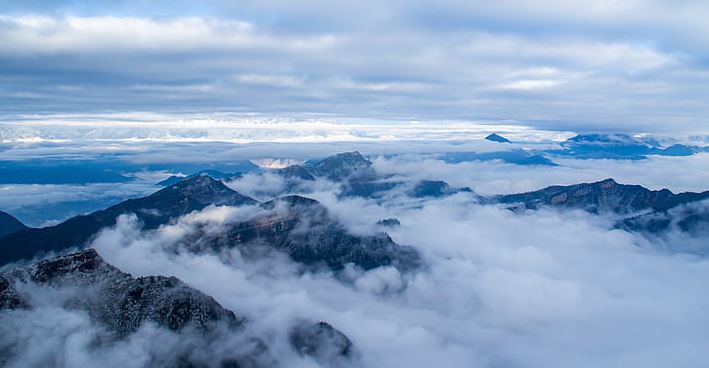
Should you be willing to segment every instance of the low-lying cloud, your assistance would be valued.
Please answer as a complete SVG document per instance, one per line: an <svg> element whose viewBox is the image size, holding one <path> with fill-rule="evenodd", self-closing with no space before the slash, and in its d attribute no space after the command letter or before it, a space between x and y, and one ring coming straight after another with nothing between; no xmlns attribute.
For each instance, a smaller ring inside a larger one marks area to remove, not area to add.
<svg viewBox="0 0 709 368"><path fill-rule="evenodd" d="M698 248L706 239L673 231L657 239L613 228L614 219L575 210L548 210L515 212L493 205L481 205L473 193L460 193L438 199L412 198L397 190L384 200L340 197L338 185L320 181L304 187L307 196L317 199L351 233L364 235L383 230L378 220L396 217L402 225L385 229L398 244L414 246L423 256L423 267L412 271L400 271L390 266L364 271L352 265L338 272L308 269L277 252L265 252L263 257L246 256L239 247L212 252L196 252L184 246L197 234L220 235L232 224L264 213L260 206L210 207L152 231L144 231L133 215L122 216L115 227L106 229L90 244L110 263L134 276L174 275L249 320L249 333L263 339L284 366L313 367L320 363L298 355L288 344L288 329L296 320L328 321L353 341L358 356L350 364L363 367L427 367L435 364L448 367L552 367L559 366L592 367L664 366L691 367L706 359L709 299L704 281L709 277L709 264ZM700 188L705 154L688 157L651 158L645 161L567 160L563 167L530 167L491 162L449 164L433 159L418 161L412 156L374 159L374 168L382 175L396 174L396 180L445 179L455 186L469 186L482 194L522 191L546 185L600 179L611 175L653 187L666 186L679 190ZM4 314L3 335L14 340L0 339L2 346L11 346L21 353L14 362L17 367L50 360L62 366L96 361L117 362L131 356L130 364L141 366L147 354L170 356L165 347L180 346L188 336L169 333L147 325L124 342L96 349L92 343L102 334L85 316L51 301L39 309ZM229 183L232 188L264 200L284 189L284 179L274 174L244 176Z"/></svg>
<svg viewBox="0 0 709 368"><path fill-rule="evenodd" d="M175 275L253 320L256 328L276 334L290 317L327 320L349 336L362 354L360 365L384 367L444 365L448 367L549 366L609 367L646 366L692 366L705 358L706 332L709 322L701 312L709 303L702 280L709 276L709 265L703 258L681 253L667 253L648 245L645 239L621 230L610 230L611 221L579 211L563 212L544 210L517 214L498 207L477 205L467 193L440 200L379 204L366 200L338 200L331 193L314 193L338 217L347 218L352 231L367 232L365 225L385 216L398 218L403 225L389 232L398 243L413 245L423 253L427 267L404 276L388 267L367 272L351 271L349 283L326 272L305 273L285 257L249 261L239 257L237 250L229 254L199 254L167 252L165 246L178 241L195 222L221 224L249 211L245 209L208 209L151 233L142 233L132 221L121 220L116 228L105 231L93 244L110 263L136 275L159 273Z"/></svg>

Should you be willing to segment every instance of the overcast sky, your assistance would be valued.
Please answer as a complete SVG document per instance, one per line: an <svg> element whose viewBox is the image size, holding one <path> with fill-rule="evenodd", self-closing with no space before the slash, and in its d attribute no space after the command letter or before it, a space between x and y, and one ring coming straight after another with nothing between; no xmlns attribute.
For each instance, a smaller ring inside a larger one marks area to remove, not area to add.
<svg viewBox="0 0 709 368"><path fill-rule="evenodd" d="M30 1L0 0L0 113L8 115L42 112L81 113L140 111L170 113L255 112L267 115L287 116L312 113L347 118L517 122L538 128L559 130L706 133L709 88L709 2L702 0L570 0L566 1L534 0L463 1L367 0L344 2L327 0L189 1Z"/></svg>

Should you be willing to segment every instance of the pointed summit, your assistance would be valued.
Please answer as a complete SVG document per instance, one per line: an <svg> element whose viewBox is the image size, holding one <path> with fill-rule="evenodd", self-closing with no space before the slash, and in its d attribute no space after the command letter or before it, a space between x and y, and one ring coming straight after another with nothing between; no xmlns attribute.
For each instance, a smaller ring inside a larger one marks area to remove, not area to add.
<svg viewBox="0 0 709 368"><path fill-rule="evenodd" d="M357 150L352 152L342 153L327 157L314 165L312 167L313 172L318 176L323 176L335 181L345 179L355 174L368 173L371 169L372 162L363 157Z"/></svg>
<svg viewBox="0 0 709 368"><path fill-rule="evenodd" d="M495 133L493 133L484 138L487 140L502 143L511 143L511 141L504 137Z"/></svg>

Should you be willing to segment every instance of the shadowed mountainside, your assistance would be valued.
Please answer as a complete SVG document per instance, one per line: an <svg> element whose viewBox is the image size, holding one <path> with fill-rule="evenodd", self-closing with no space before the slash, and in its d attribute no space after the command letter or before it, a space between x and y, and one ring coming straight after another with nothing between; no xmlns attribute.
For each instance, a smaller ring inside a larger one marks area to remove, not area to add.
<svg viewBox="0 0 709 368"><path fill-rule="evenodd" d="M232 206L256 204L256 201L228 188L221 182L206 176L197 176L161 190L147 197L128 200L106 209L72 218L58 225L37 229L25 229L0 238L0 265L23 259L29 259L44 253L82 246L102 228L115 225L118 216L127 213L134 213L146 229L153 229L167 223L171 220L196 210L200 210L211 205L228 205Z"/></svg>

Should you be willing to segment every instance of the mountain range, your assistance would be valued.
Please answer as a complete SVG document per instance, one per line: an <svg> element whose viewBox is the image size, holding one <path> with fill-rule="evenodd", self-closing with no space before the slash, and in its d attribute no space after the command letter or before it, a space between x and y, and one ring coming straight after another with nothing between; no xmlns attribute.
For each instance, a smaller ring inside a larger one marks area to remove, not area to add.
<svg viewBox="0 0 709 368"><path fill-rule="evenodd" d="M682 204L699 201L709 198L709 191L698 193L688 192L676 194L667 189L657 190L650 190L638 185L619 184L612 177L601 181L564 186L551 186L535 191L524 193L498 196L491 198L491 203L520 204L527 209L538 209L542 207L558 207L582 209L592 213L613 213L622 215L635 213L643 210L664 211Z"/></svg>
<svg viewBox="0 0 709 368"><path fill-rule="evenodd" d="M8 214L0 213L0 259L0 265L85 246L101 229L115 225L118 215L131 213L135 215L145 230L155 229L191 212L213 206L259 205L264 209L272 208L277 204L286 210L277 215L267 214L233 225L221 239L199 238L190 248L194 250L214 249L215 244L244 248L253 243L265 243L305 265L325 264L332 269L340 269L350 261L366 269L392 264L403 269L415 268L417 257L412 249L395 244L388 235L356 236L350 234L316 201L301 195L290 195L302 189L302 184L319 178L342 184L341 196L355 196L381 199L388 193L398 191L414 198L438 198L458 193L471 193L480 203L505 205L517 209L539 209L545 207L583 210L597 214L612 214L618 216L618 227L632 231L656 233L668 228L669 224L678 223L681 229L695 231L703 229L707 214L698 209L674 210L674 216L687 217L673 222L668 210L709 198L709 192L676 194L666 189L650 190L638 185L621 184L612 179L565 186L552 186L531 192L487 197L476 196L469 188L453 188L443 181L427 180L411 182L378 174L369 160L356 151L331 156L322 160L269 171L291 181L282 193L275 193L277 199L263 203L234 191L205 172L186 178L147 197L128 200L106 209L72 218L58 225L36 229L26 227ZM307 233L293 232L298 224L307 222L313 225Z"/></svg>
<svg viewBox="0 0 709 368"><path fill-rule="evenodd" d="M709 191L697 193L693 192L674 193L667 189L651 190L638 185L620 184L610 178L602 181L565 186L551 186L535 191L517 194L495 196L484 200L486 203L510 205L513 210L525 209L532 210L543 208L577 209L596 214L617 215L615 228L652 235L674 230L698 236L709 236L709 206L702 202L709 199Z"/></svg>
<svg viewBox="0 0 709 368"><path fill-rule="evenodd" d="M115 225L117 217L123 214L135 214L144 230L155 229L191 212L204 209L208 206L229 206L260 205L265 213L249 220L231 225L226 232L218 237L196 236L189 241L189 249L194 251L211 249L217 251L225 247L239 247L245 250L255 244L266 244L275 250L283 251L294 260L308 266L324 265L334 270L343 269L348 262L366 269L392 265L404 270L414 268L418 263L418 254L413 248L398 245L385 233L368 236L352 235L337 221L330 216L326 208L315 200L300 196L286 196L262 204L229 188L222 182L205 175L198 175L160 190L148 197L128 200L106 209L89 214L75 217L57 225L38 229L26 228L0 238L0 265L50 254L84 247L101 229ZM343 167L329 163L339 177L347 172ZM349 165L347 170L355 170L355 166ZM307 223L307 231L300 230Z"/></svg>

